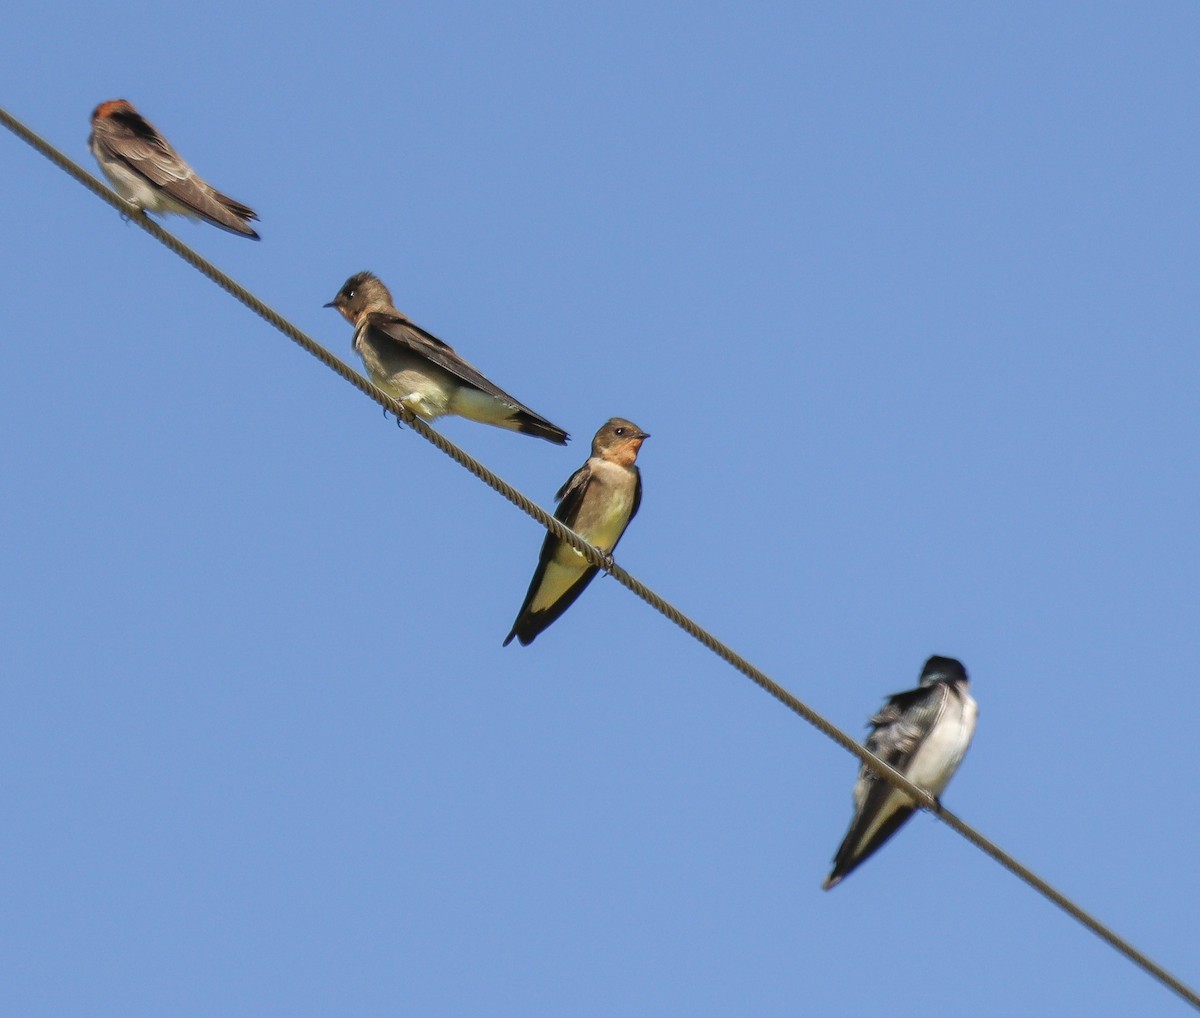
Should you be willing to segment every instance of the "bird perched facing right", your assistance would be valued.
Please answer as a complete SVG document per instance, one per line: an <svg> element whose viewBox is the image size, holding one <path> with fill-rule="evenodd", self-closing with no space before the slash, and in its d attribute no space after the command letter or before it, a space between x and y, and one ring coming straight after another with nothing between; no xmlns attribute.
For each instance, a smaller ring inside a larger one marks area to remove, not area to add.
<svg viewBox="0 0 1200 1018"><path fill-rule="evenodd" d="M355 327L352 347L360 356L373 383L426 421L449 414L539 437L560 445L567 443L568 434L503 391L441 340L419 327L394 306L389 289L373 273L361 272L350 277L333 300L324 306L334 308Z"/></svg>
<svg viewBox="0 0 1200 1018"><path fill-rule="evenodd" d="M628 420L613 417L598 430L593 441L590 459L572 475L555 496L559 504L554 517L604 553L611 553L640 507L642 489L640 472L635 464L640 447L649 435ZM504 646L517 637L522 645L528 645L570 607L596 575L598 569L570 545L547 532L528 592Z"/></svg>
<svg viewBox="0 0 1200 1018"><path fill-rule="evenodd" d="M173 213L204 220L227 231L256 240L261 239L249 223L259 217L253 210L217 191L198 176L157 130L125 99L102 102L93 112L89 147L112 186L124 199L144 212Z"/></svg>
<svg viewBox="0 0 1200 1018"><path fill-rule="evenodd" d="M957 769L973 737L979 709L968 691L969 683L965 667L956 659L933 655L926 662L917 688L893 695L871 720L872 730L866 741L866 749L903 774L910 782L938 797ZM836 854L833 867L823 886L826 891L837 884L882 846L902 826L916 809L913 800L863 763L854 790L855 811L851 826Z"/></svg>

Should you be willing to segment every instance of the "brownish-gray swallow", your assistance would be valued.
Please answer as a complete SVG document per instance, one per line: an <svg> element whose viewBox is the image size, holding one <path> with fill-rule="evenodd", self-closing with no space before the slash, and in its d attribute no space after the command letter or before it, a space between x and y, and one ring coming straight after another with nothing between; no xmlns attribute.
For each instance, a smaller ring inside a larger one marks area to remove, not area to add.
<svg viewBox="0 0 1200 1018"><path fill-rule="evenodd" d="M977 706L970 694L968 676L962 663L950 657L932 656L926 662L917 688L892 695L881 710L870 719L872 730L866 741L866 749L907 777L910 782L938 797L957 769L972 740L978 716ZM832 870L822 887L827 890L834 887L883 845L902 826L916 809L914 801L863 763L853 794L855 810L851 826L836 854Z"/></svg>
<svg viewBox="0 0 1200 1018"><path fill-rule="evenodd" d="M102 102L93 113L89 147L112 186L124 199L145 212L172 213L205 220L228 231L256 240L260 237L248 223L259 218L253 210L217 191L199 177L155 128L125 99Z"/></svg>
<svg viewBox="0 0 1200 1018"><path fill-rule="evenodd" d="M372 382L425 421L449 414L539 437L565 445L569 435L504 392L441 340L416 325L394 306L388 288L370 272L360 272L349 278L329 306L337 309L355 328L352 346L362 359Z"/></svg>
<svg viewBox="0 0 1200 1018"><path fill-rule="evenodd" d="M635 463L641 444L650 436L628 420L613 417L595 434L589 459L568 480L555 496L559 504L554 517L602 552L611 553L639 509L642 492L640 472ZM527 595L504 645L516 638L526 646L571 607L599 570L571 546L547 532Z"/></svg>

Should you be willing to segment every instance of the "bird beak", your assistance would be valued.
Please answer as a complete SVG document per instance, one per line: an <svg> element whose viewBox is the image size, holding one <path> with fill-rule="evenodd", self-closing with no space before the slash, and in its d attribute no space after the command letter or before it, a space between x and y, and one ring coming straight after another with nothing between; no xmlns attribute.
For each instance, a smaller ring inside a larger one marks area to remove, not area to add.
<svg viewBox="0 0 1200 1018"><path fill-rule="evenodd" d="M337 304L336 297L335 300L327 303L322 306L325 308L336 308Z"/></svg>

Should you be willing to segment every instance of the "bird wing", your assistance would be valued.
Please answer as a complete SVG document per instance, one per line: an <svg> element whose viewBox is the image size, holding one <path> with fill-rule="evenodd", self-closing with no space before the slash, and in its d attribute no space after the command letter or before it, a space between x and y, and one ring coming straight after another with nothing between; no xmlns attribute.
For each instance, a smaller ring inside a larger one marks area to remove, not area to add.
<svg viewBox="0 0 1200 1018"><path fill-rule="evenodd" d="M892 695L879 712L871 717L872 731L866 742L867 748L886 762L899 769L912 757L943 711L950 691L943 682L930 686L924 686Z"/></svg>
<svg viewBox="0 0 1200 1018"><path fill-rule="evenodd" d="M911 800L864 763L861 768L853 793L855 812L849 829L836 854L833 869L825 884L827 889L835 885L877 851L909 818L915 810ZM893 695L870 720L872 730L866 741L866 749L902 773L944 708L949 692L944 683L933 687L921 687Z"/></svg>
<svg viewBox="0 0 1200 1018"><path fill-rule="evenodd" d="M902 773L944 709L949 689L940 683L932 687L921 687L895 694L888 699L883 708L870 719L872 730L866 741L866 749ZM864 763L855 790L855 806L860 813L872 814L881 809L893 790L893 786Z"/></svg>
<svg viewBox="0 0 1200 1018"><path fill-rule="evenodd" d="M555 553L563 542L548 532L542 545L537 566L525 598L504 645L517 636L523 644L527 644L559 618L578 598L598 572L597 567L589 565L579 570L576 579L567 586L550 605L537 610L531 609L551 569L566 571L562 566L554 562ZM588 462L569 478L556 495L559 504L554 517L569 527L573 526L592 480L592 471Z"/></svg>
<svg viewBox="0 0 1200 1018"><path fill-rule="evenodd" d="M626 523L626 529L637 514L640 507L642 496L642 481L639 469L635 465L632 468L636 477L635 490L631 509L629 517ZM613 547L615 551L616 544Z"/></svg>
<svg viewBox="0 0 1200 1018"><path fill-rule="evenodd" d="M539 416L492 382L476 368L457 354L455 350L446 343L418 326L405 316L399 313L373 312L370 317L371 326L390 340L421 356L468 385L529 413L535 417Z"/></svg>
<svg viewBox="0 0 1200 1018"><path fill-rule="evenodd" d="M252 209L218 192L199 177L158 131L142 118L125 117L120 123L109 117L100 119L94 125L94 138L107 153L122 160L134 171L182 205L226 228L239 233L254 234L245 224L235 222L237 218L258 220L258 216Z"/></svg>

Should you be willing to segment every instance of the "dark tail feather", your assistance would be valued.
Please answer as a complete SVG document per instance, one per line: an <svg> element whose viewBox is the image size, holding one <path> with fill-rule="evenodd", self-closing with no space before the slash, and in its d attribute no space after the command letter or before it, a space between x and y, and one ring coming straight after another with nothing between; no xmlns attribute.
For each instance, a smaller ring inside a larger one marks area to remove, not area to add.
<svg viewBox="0 0 1200 1018"><path fill-rule="evenodd" d="M901 807L894 812L881 827L870 842L860 846L862 834L861 829L871 814L866 811L856 819L839 848L835 858L833 868L823 885L823 890L828 890L835 886L882 847L901 826L910 818L914 811L914 807Z"/></svg>
<svg viewBox="0 0 1200 1018"><path fill-rule="evenodd" d="M518 638L521 645L528 646L536 637L541 630L530 633L524 633L520 631L520 622L523 621L519 619L507 636L501 646L507 646L512 642L514 638Z"/></svg>
<svg viewBox="0 0 1200 1018"><path fill-rule="evenodd" d="M566 445L569 439L568 433L541 417L528 411L520 410L512 418L516 423L518 432L542 438L559 445Z"/></svg>
<svg viewBox="0 0 1200 1018"><path fill-rule="evenodd" d="M522 646L528 646L565 611L565 604L560 611L555 611L557 604L547 611L533 612L527 612L523 606L502 646L507 646L516 638Z"/></svg>
<svg viewBox="0 0 1200 1018"><path fill-rule="evenodd" d="M541 577L536 573L529 592L512 628L502 645L506 646L516 637L523 646L531 644L535 638L556 621L578 598L587 587L598 572L597 567L591 567L582 573L580 579L555 602L546 608L536 612L527 612L527 607L532 601Z"/></svg>
<svg viewBox="0 0 1200 1018"><path fill-rule="evenodd" d="M518 633L515 624L510 634L504 637L504 642L499 645L507 648L512 641L512 637L517 636L521 641L521 647L528 647L534 641L534 637L539 634L534 633L533 635L527 636L522 633Z"/></svg>
<svg viewBox="0 0 1200 1018"><path fill-rule="evenodd" d="M230 217L228 222L218 222L219 225L230 231L254 240L261 239L255 230L249 225L249 221L259 219L255 211L219 192L214 192L214 196Z"/></svg>

